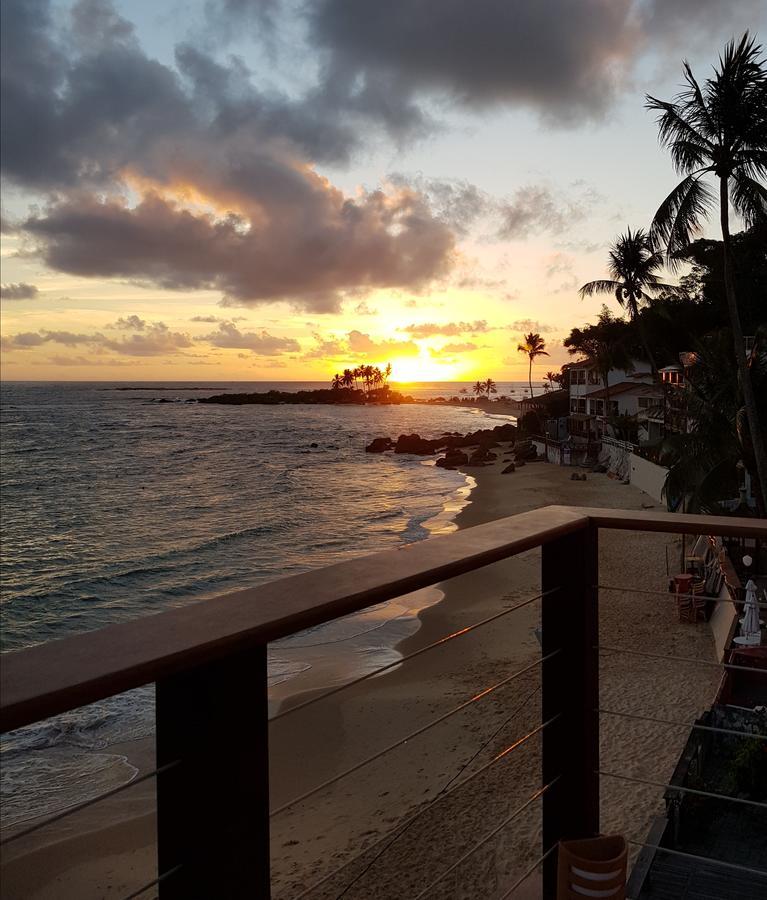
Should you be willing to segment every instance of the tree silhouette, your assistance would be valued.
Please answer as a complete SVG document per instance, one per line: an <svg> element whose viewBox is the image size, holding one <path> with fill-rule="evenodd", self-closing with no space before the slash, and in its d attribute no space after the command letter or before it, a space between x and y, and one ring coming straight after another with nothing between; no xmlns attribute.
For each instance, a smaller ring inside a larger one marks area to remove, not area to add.
<svg viewBox="0 0 767 900"><path fill-rule="evenodd" d="M647 107L658 112L659 140L670 151L675 169L683 178L663 202L656 213L652 227L654 237L665 244L669 260L673 263L676 254L684 251L703 220L716 206L716 195L707 182L712 176L719 188L718 204L723 243L725 291L737 366L754 453L755 466L763 497L767 491L767 452L746 352L735 288L732 248L729 226L729 208L730 202L748 226L767 219L767 190L761 181L767 174L767 70L760 46L746 33L737 43L733 40L727 44L711 77L700 87L689 65L684 63L685 89L669 102L646 96Z"/></svg>
<svg viewBox="0 0 767 900"><path fill-rule="evenodd" d="M489 399L491 394L497 394L497 388L496 384L494 380L489 377L484 383L483 388Z"/></svg>
<svg viewBox="0 0 767 900"><path fill-rule="evenodd" d="M477 381L473 387L473 393L479 397L485 392L485 386L483 382Z"/></svg>
<svg viewBox="0 0 767 900"><path fill-rule="evenodd" d="M345 385L344 384L343 377L337 373L336 373L333 378L331 383L334 390L338 390Z"/></svg>
<svg viewBox="0 0 767 900"><path fill-rule="evenodd" d="M627 309L631 321L635 323L644 349L653 371L657 371L655 360L645 334L639 314L641 304L650 303L659 292L675 293L680 290L675 286L661 282L655 273L663 264L663 255L655 249L649 234L642 229L632 232L628 227L626 233L619 236L610 249L608 267L611 278L588 282L579 289L580 298L597 294L613 294L620 305Z"/></svg>
<svg viewBox="0 0 767 900"><path fill-rule="evenodd" d="M531 398L534 397L532 383L532 366L534 359L540 356L549 356L549 354L545 349L545 340L541 338L540 334L531 332L524 336L524 343L518 344L517 351L527 354L529 358L529 378L530 394Z"/></svg>

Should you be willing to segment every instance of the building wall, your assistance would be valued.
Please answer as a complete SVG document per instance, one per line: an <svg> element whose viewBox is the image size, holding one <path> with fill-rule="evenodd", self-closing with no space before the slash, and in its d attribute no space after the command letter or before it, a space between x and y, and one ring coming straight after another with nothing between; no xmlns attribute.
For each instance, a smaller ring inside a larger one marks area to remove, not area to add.
<svg viewBox="0 0 767 900"><path fill-rule="evenodd" d="M662 492L668 470L632 453L630 459L630 477L631 483L660 503L664 502Z"/></svg>

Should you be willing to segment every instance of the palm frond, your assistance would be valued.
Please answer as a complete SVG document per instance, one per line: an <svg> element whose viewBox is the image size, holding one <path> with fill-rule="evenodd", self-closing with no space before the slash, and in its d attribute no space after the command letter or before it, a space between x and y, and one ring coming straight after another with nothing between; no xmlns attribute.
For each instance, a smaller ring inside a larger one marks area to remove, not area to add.
<svg viewBox="0 0 767 900"><path fill-rule="evenodd" d="M694 233L700 226L701 219L706 218L716 199L712 191L701 179L701 174L691 174L684 178L672 191L657 210L651 228L656 240L667 247L666 258L667 262L672 269L678 265L678 261L673 255L689 244Z"/></svg>
<svg viewBox="0 0 767 900"><path fill-rule="evenodd" d="M734 172L730 180L730 197L733 205L742 218L747 227L767 221L767 188L755 180L740 172Z"/></svg>
<svg viewBox="0 0 767 900"><path fill-rule="evenodd" d="M579 294L581 298L598 294L613 293L618 289L622 289L622 284L617 281L602 279L604 280L597 280L584 284L579 290Z"/></svg>

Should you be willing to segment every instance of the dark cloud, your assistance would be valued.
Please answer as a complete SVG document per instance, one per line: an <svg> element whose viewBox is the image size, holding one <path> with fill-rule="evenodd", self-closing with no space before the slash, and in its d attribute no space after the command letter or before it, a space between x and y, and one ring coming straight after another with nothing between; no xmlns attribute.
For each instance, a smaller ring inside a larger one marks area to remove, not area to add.
<svg viewBox="0 0 767 900"><path fill-rule="evenodd" d="M275 200L269 222L259 227L255 208L252 219L233 215L220 219L208 214L194 213L151 193L133 208L114 200L103 201L91 196L75 196L50 205L45 215L32 217L24 225L44 261L54 269L83 276L120 277L150 282L171 289L219 289L239 306L283 299L317 312L338 311L343 289L423 285L449 267L455 239L448 228L433 218L418 195L404 191L394 197L376 191L353 202L328 186L317 175L295 173L295 197Z"/></svg>
<svg viewBox="0 0 767 900"><path fill-rule="evenodd" d="M107 327L123 330L128 330L143 331L147 326L147 322L135 314L125 317L121 317L114 323Z"/></svg>
<svg viewBox="0 0 767 900"><path fill-rule="evenodd" d="M139 331L116 340L101 333L92 334L50 330L44 329L38 332L27 332L3 338L3 348L7 350L23 350L32 349L47 343L54 343L70 347L85 345L100 351L108 350L123 355L139 357L168 355L192 346L192 342L188 335L172 331L162 322L156 323L144 323Z"/></svg>
<svg viewBox="0 0 767 900"><path fill-rule="evenodd" d="M0 297L5 300L20 300L33 299L38 296L39 290L34 284L22 282L16 283L8 283L0 285Z"/></svg>
<svg viewBox="0 0 767 900"><path fill-rule="evenodd" d="M217 331L207 335L204 339L216 347L228 349L242 349L251 351L254 355L265 356L275 356L288 352L299 352L301 348L298 342L291 338L282 338L271 335L264 330L259 333L253 332L241 332L233 322L222 322Z"/></svg>
<svg viewBox="0 0 767 900"><path fill-rule="evenodd" d="M477 320L473 322L425 323L411 324L397 329L408 333L415 338L425 338L438 335L443 336L456 336L469 333L471 334L484 333L493 329L489 326L486 320Z"/></svg>
<svg viewBox="0 0 767 900"><path fill-rule="evenodd" d="M23 224L39 256L54 269L84 276L120 277L176 289L220 289L228 306L285 300L315 312L338 312L344 294L394 286L418 290L447 271L453 263L454 234L415 190L404 187L347 197L313 170L315 161L345 161L357 134L344 117L332 115L309 95L295 99L257 90L244 63L233 58L225 67L198 48L187 45L176 48L176 70L148 58L138 46L131 28L102 0L78 3L72 28L76 53L57 29L44 0L7 0L3 5L3 176L18 186L53 193L48 206ZM176 199L191 194L203 202L192 212ZM122 198L138 194L140 199L129 206Z"/></svg>
<svg viewBox="0 0 767 900"><path fill-rule="evenodd" d="M451 99L471 108L503 103L532 108L553 121L576 123L604 112L620 83L622 74L635 53L640 36L630 0L494 0L443 0L415 3L410 0L322 0L308 7L313 39L331 55L330 71L336 81L354 86L359 96L383 81L387 85L389 107L412 108L417 94L448 95Z"/></svg>

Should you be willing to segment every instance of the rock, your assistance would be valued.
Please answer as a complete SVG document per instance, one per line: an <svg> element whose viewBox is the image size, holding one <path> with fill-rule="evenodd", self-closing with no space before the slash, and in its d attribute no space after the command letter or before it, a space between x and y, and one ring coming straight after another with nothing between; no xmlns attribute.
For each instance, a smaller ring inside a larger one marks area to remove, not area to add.
<svg viewBox="0 0 767 900"><path fill-rule="evenodd" d="M440 458L436 462L436 466L444 468L453 469L459 466L468 464L469 458L467 454L457 449L449 449L445 456Z"/></svg>
<svg viewBox="0 0 767 900"><path fill-rule="evenodd" d="M574 472L571 475L571 481L578 481L580 480L580 476L578 473Z"/></svg>
<svg viewBox="0 0 767 900"><path fill-rule="evenodd" d="M515 465L517 469L524 466L526 464L524 460L515 460Z"/></svg>
<svg viewBox="0 0 767 900"><path fill-rule="evenodd" d="M418 455L432 455L439 448L445 445L445 442L441 440L429 440L421 437L417 434L400 435L394 447L395 453L404 453Z"/></svg>
<svg viewBox="0 0 767 900"><path fill-rule="evenodd" d="M514 463L512 462L504 468L501 472L501 474L507 474L512 473L516 471L516 467Z"/></svg>
<svg viewBox="0 0 767 900"><path fill-rule="evenodd" d="M393 449L394 445L390 437L381 437L380 438L376 438L364 449L369 453L381 453Z"/></svg>
<svg viewBox="0 0 767 900"><path fill-rule="evenodd" d="M316 442L312 442L310 445L310 447L315 449L319 447L319 444Z"/></svg>
<svg viewBox="0 0 767 900"><path fill-rule="evenodd" d="M469 463L473 465L478 464L483 464L497 460L497 455L493 453L485 447L481 446L473 452L469 458Z"/></svg>

